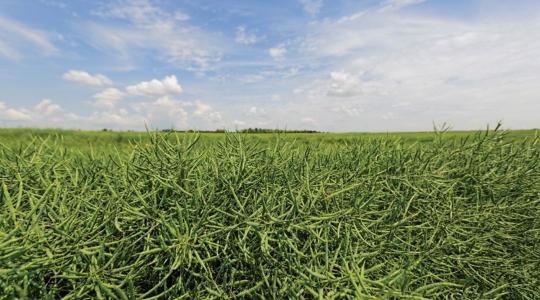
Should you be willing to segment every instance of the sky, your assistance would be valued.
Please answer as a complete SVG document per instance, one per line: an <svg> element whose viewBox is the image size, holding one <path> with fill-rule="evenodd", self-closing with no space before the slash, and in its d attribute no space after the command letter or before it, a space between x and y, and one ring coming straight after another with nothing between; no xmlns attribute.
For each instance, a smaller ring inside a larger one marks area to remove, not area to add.
<svg viewBox="0 0 540 300"><path fill-rule="evenodd" d="M355 131L404 131L431 130L434 125L448 123L455 129L481 129L502 120L504 128L540 128L540 1L534 0L217 0L77 0L1 0L0 6L0 127L44 127L89 129L142 130L146 127L205 130L256 127L344 132Z"/></svg>

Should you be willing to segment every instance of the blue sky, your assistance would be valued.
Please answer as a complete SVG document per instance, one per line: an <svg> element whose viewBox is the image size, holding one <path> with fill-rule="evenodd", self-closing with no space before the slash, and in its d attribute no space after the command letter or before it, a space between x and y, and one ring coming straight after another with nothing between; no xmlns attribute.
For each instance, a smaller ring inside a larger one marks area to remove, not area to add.
<svg viewBox="0 0 540 300"><path fill-rule="evenodd" d="M506 128L540 128L540 1L454 0L290 0L270 1L238 0L223 1L199 0L66 1L58 0L2 0L0 7L0 127L35 127L143 129L146 123L155 128L201 129L258 127L311 129L329 131L377 131L430 130L434 123L450 123L456 129L478 129L501 120Z"/></svg>

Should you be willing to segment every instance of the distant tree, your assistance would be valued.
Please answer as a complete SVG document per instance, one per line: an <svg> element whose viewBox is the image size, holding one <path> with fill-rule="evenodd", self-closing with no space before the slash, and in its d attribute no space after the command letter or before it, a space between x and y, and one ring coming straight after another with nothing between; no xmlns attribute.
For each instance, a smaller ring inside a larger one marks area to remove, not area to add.
<svg viewBox="0 0 540 300"><path fill-rule="evenodd" d="M260 128L257 127L253 128L248 128L237 130L235 132L246 133L319 133L319 131L311 130L294 130L278 129L274 129ZM229 131L224 128L220 128L213 130L197 130L189 129L185 130L165 129L160 130L163 132L191 133L196 133L194 132L203 133L224 133Z"/></svg>
<svg viewBox="0 0 540 300"><path fill-rule="evenodd" d="M255 128L248 128L244 129L238 130L238 132L245 133L318 133L318 131L312 130L296 130L276 129Z"/></svg>

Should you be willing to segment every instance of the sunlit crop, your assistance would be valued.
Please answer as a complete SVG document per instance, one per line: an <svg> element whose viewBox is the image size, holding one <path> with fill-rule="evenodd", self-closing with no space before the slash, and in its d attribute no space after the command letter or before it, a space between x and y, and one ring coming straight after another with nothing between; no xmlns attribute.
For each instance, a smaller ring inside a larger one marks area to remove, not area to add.
<svg viewBox="0 0 540 300"><path fill-rule="evenodd" d="M504 132L485 132L449 139L443 132L426 135L430 141L418 143L395 138L361 136L340 142L324 142L325 136L311 139L291 138L287 134L271 135L264 139L238 134L225 134L202 142L197 135L152 134L126 149L80 152L66 150L61 139L35 139L21 145L2 146L0 152L0 298L70 299L93 298L129 299L202 298L303 298L420 299L424 298L475 299L540 299L540 148L536 138L507 140Z"/></svg>

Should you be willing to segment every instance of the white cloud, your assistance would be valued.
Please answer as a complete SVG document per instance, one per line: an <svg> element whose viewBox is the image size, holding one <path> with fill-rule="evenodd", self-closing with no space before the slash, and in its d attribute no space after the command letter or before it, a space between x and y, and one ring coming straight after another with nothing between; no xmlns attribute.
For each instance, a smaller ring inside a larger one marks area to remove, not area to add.
<svg viewBox="0 0 540 300"><path fill-rule="evenodd" d="M214 122L218 122L222 120L222 118L221 113L214 110L211 105L204 103L200 101L196 101L195 104L195 110L193 114L194 115L202 118L207 121Z"/></svg>
<svg viewBox="0 0 540 300"><path fill-rule="evenodd" d="M43 99L42 101L38 103L35 107L36 112L37 112L42 115L46 115L44 116L50 115L54 113L62 111L62 109L59 105L54 103L49 99Z"/></svg>
<svg viewBox="0 0 540 300"><path fill-rule="evenodd" d="M88 127L95 128L103 127L108 128L140 128L144 125L145 121L144 117L140 115L131 113L125 109L120 109L116 110L96 111L91 113L88 117L82 118L78 123L86 123Z"/></svg>
<svg viewBox="0 0 540 300"><path fill-rule="evenodd" d="M248 110L248 113L253 114L257 114L257 107L253 106Z"/></svg>
<svg viewBox="0 0 540 300"><path fill-rule="evenodd" d="M16 60L23 57L28 48L37 48L36 54L45 55L57 54L58 50L50 40L49 34L37 29L31 28L23 24L13 20L5 18L0 16L0 55L1 55L9 59Z"/></svg>
<svg viewBox="0 0 540 300"><path fill-rule="evenodd" d="M112 80L104 75L100 74L96 74L92 75L85 71L77 70L71 70L63 74L62 78L69 81L77 82L83 84L94 86L100 86L109 85L113 84Z"/></svg>
<svg viewBox="0 0 540 300"><path fill-rule="evenodd" d="M502 119L511 127L538 127L537 116L529 112L531 108L540 109L540 104L537 100L540 90L536 82L540 81L540 76L537 71L540 67L540 21L531 19L522 22L514 20L478 20L474 22L395 12L372 12L360 18L350 17L314 22L308 29L307 38L298 45L298 55L316 66L324 66L319 70L299 79L291 89L296 92L297 104L286 104L289 110L307 107L324 116L317 121L324 128L334 128L338 130L416 130L429 129L429 124L434 120L447 120L453 122L456 128L479 128L489 122ZM328 110L352 117L337 122L337 115L323 113ZM361 122L353 116L362 115ZM293 61L298 58L290 56L289 60Z"/></svg>
<svg viewBox="0 0 540 300"><path fill-rule="evenodd" d="M246 126L248 124L244 121L238 120L234 120L233 122L233 126L237 128L241 128Z"/></svg>
<svg viewBox="0 0 540 300"><path fill-rule="evenodd" d="M21 126L40 127L82 128L91 129L107 128L122 129L144 129L145 123L151 127L162 128L169 128L172 126L176 128L187 128L188 114L185 109L191 104L169 98L169 96L164 96L154 100L135 103L128 107L98 107L101 109L92 111L85 115L80 115L74 112L66 111L49 99L44 99L31 108L17 108L9 107L5 102L0 102L0 125L4 124ZM215 118L216 113L212 110L210 111L205 111L205 118Z"/></svg>
<svg viewBox="0 0 540 300"><path fill-rule="evenodd" d="M253 44L257 42L257 36L253 33L249 33L247 32L245 27L243 26L239 26L238 28L237 26L235 41L240 44L249 45Z"/></svg>
<svg viewBox="0 0 540 300"><path fill-rule="evenodd" d="M188 115L184 108L189 105L181 101L175 100L168 96L163 96L151 101L138 102L131 105L130 108L110 108L106 110L96 111L84 120L89 126L94 127L119 128L125 129L132 128L137 128L141 129L146 125L152 128L170 128L183 129L187 128Z"/></svg>
<svg viewBox="0 0 540 300"><path fill-rule="evenodd" d="M222 117L220 112L219 112L214 111L207 115L206 120L210 121L211 122L215 122L213 123L220 122L222 119Z"/></svg>
<svg viewBox="0 0 540 300"><path fill-rule="evenodd" d="M347 115L345 116L355 117L360 116L364 111L362 108L353 106L349 106L341 105L342 106L337 106L333 108L332 109L333 112L341 113Z"/></svg>
<svg viewBox="0 0 540 300"><path fill-rule="evenodd" d="M428 0L387 0L382 4L381 11L397 10L405 7L420 4L427 1Z"/></svg>
<svg viewBox="0 0 540 300"><path fill-rule="evenodd" d="M247 116L256 117L267 118L268 114L267 115L267 111L265 108L258 106L252 106L245 110L247 112L245 113Z"/></svg>
<svg viewBox="0 0 540 300"><path fill-rule="evenodd" d="M344 97L348 97L353 96L359 93L359 88L360 82L358 78L351 74L346 72L336 71L330 73L331 83L327 93L327 95L331 96Z"/></svg>
<svg viewBox="0 0 540 300"><path fill-rule="evenodd" d="M209 105L198 101L195 103L196 109L194 112L194 115L199 116L205 115L210 112L212 111L212 107Z"/></svg>
<svg viewBox="0 0 540 300"><path fill-rule="evenodd" d="M31 119L31 115L27 112L26 111L9 108L4 102L0 102L0 122L1 120L10 121L26 121Z"/></svg>
<svg viewBox="0 0 540 300"><path fill-rule="evenodd" d="M54 121L56 121L60 114L63 110L60 106L49 99L44 99L32 108L15 108L9 107L5 102L0 102L0 121L11 121L26 126L31 125L31 126L43 124L49 124Z"/></svg>
<svg viewBox="0 0 540 300"><path fill-rule="evenodd" d="M284 45L279 45L275 47L269 49L269 54L274 60L279 61L277 60L282 60L284 59L287 52L287 50Z"/></svg>
<svg viewBox="0 0 540 300"><path fill-rule="evenodd" d="M216 124L232 124L235 119L254 127L263 123L290 128L316 127L325 130L430 130L432 121L447 120L455 124L456 129L482 127L487 122L502 119L508 127L538 127L540 67L540 22L538 17L516 18L519 13L514 11L505 18L496 18L486 3L473 16L448 18L436 12L413 7L422 1L374 1L370 9L344 16L307 19L303 16L285 17L275 30L277 42L262 47L262 53L235 43L250 44L260 41L262 33L249 26L233 28L230 36L223 38L222 33L211 33L190 24L189 17L182 12L165 10L156 6L163 1L133 1L117 1L104 5L100 15L108 20L87 21L82 24L85 42L113 57L115 62L122 61L153 65L158 69L177 69L201 71L212 70L207 77L196 77L186 98L206 100L188 103L172 97L182 91L185 82L168 84L159 77L123 88L110 89L103 83L94 98L95 112L81 112L84 116L64 111L56 111L47 116L48 105L42 105L42 114L34 103L26 108L18 107L15 101L4 105L0 114L5 124L43 124L48 120L49 126L64 125L61 120L56 123L51 120L69 117L71 124L82 127L102 126L140 129L146 121L162 128L172 125L179 127L205 125L215 128ZM18 60L26 56L21 43L40 49L26 38L16 38L14 31L0 28L0 56ZM321 9L316 5L305 11L315 16ZM140 95L128 101L120 101L121 96ZM265 105L273 98L273 105ZM407 6L410 10L399 11Z"/></svg>
<svg viewBox="0 0 540 300"><path fill-rule="evenodd" d="M314 16L318 14L323 5L323 0L299 0L299 1L303 7L304 11L309 14L309 15Z"/></svg>
<svg viewBox="0 0 540 300"><path fill-rule="evenodd" d="M188 114L185 110L185 107L189 104L176 100L175 100L168 96L164 96L150 102L140 102L133 105L133 108L137 114L141 116L147 123L155 125L160 125L163 127L168 127L172 126L178 129L187 127Z"/></svg>
<svg viewBox="0 0 540 300"><path fill-rule="evenodd" d="M124 97L124 93L121 91L115 88L108 88L94 95L93 98L95 99L94 106L99 107L97 108L111 109L115 107L116 103Z"/></svg>
<svg viewBox="0 0 540 300"><path fill-rule="evenodd" d="M178 82L176 76L172 75L167 76L161 80L155 79L150 80L152 81L144 81L137 84L126 87L127 92L132 95L146 95L150 96L155 95L159 96L171 94L180 94L183 90L181 86Z"/></svg>

